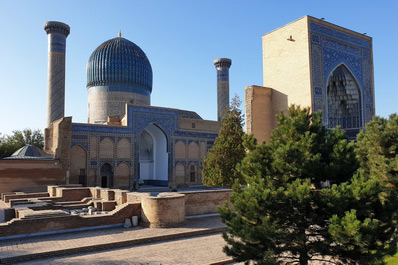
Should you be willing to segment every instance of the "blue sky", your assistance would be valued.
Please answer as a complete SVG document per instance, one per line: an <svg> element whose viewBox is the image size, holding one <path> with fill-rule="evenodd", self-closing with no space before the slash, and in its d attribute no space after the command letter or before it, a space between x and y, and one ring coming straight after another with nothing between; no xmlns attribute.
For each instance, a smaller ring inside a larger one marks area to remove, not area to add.
<svg viewBox="0 0 398 265"><path fill-rule="evenodd" d="M376 114L385 117L398 111L398 89L396 79L398 72L398 35L396 31L398 24L398 1L342 1L338 0L332 1L274 1L194 0L96 1L69 0L65 1L37 1L0 0L0 134L10 134L13 130L26 128L44 129L46 121L47 77L47 38L43 28L45 22L52 20L67 23L71 28L71 33L67 39L65 116L73 116L73 122L87 122L86 62L94 49L106 40L116 37L120 29L124 37L139 45L147 55L152 65L154 80L151 101L152 106L171 107L195 111L205 119L215 120L217 115L216 102L216 72L212 60L222 57L232 58L230 73L230 96L237 94L243 100L244 87L250 85L262 85L261 35L306 15L322 18L329 22L373 37L373 51L375 80Z"/></svg>

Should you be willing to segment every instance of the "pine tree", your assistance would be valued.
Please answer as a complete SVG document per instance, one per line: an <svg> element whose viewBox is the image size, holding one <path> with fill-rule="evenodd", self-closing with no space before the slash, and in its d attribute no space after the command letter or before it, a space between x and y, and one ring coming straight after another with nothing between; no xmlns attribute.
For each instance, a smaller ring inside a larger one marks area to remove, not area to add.
<svg viewBox="0 0 398 265"><path fill-rule="evenodd" d="M243 145L243 141L242 137L244 136L243 127L243 119L241 111L239 107L241 103L238 97L236 95L232 101L229 109L221 122L221 128L213 146L209 151L208 156L203 160L202 179L203 184L210 186L232 186L236 179L239 183L243 183L243 177L235 168L237 164L242 160L245 155L245 151Z"/></svg>
<svg viewBox="0 0 398 265"><path fill-rule="evenodd" d="M386 184L398 185L398 114L393 114L387 119L375 116L366 126L366 130L360 132L357 138L358 139L357 146L357 157L360 162L361 167L366 174L372 175L382 180Z"/></svg>
<svg viewBox="0 0 398 265"><path fill-rule="evenodd" d="M245 188L235 184L231 199L233 210L226 205L220 209L222 219L229 231L223 235L228 244L223 250L237 261L253 261L257 264L279 264L283 262L306 265L311 260L321 260L337 264L378 264L383 256L396 250L395 230L397 226L397 215L398 205L395 191L383 186L374 178L356 172L358 164L355 158L354 144L347 142L343 132L337 128L328 132L322 124L321 115L317 113L311 114L309 110L291 106L288 115L283 114L279 116L278 126L272 134L270 144L255 145L250 137L244 144L249 151L237 168L249 186ZM327 179L336 184L329 188L320 189L319 182Z"/></svg>

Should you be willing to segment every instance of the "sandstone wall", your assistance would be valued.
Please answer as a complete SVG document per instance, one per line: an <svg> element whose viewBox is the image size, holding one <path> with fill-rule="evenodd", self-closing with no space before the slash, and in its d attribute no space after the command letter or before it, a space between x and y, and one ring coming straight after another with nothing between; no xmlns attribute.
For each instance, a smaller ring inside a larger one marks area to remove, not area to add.
<svg viewBox="0 0 398 265"><path fill-rule="evenodd" d="M263 86L272 88L283 94L288 95L288 106L292 104L300 105L303 107L312 107L310 60L309 33L308 32L308 17L306 16L267 34L262 37L263 53Z"/></svg>
<svg viewBox="0 0 398 265"><path fill-rule="evenodd" d="M201 132L217 133L219 132L221 123L217 121L202 120L185 118L179 118L178 120L178 124L179 130Z"/></svg>

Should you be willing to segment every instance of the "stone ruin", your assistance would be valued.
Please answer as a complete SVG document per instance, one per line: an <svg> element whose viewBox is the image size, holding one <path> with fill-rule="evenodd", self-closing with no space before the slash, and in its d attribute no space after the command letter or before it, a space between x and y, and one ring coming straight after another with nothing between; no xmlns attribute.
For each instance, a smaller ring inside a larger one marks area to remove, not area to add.
<svg viewBox="0 0 398 265"><path fill-rule="evenodd" d="M78 185L47 186L47 192L33 193L14 192L1 194L1 198L9 207L4 210L5 223L0 223L0 240L10 238L48 233L53 233L121 226L130 227L139 224L146 227L175 227L184 224L186 216L209 214L216 213L218 206L222 205L225 201L229 202L229 198L232 191L219 189L194 191L153 193L149 192L130 192L126 190L92 187L84 187Z"/></svg>

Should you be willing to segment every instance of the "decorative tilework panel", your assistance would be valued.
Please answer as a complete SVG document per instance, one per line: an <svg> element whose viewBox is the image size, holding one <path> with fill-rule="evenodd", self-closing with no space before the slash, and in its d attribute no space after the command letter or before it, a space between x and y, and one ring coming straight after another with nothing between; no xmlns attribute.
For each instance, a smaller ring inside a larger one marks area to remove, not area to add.
<svg viewBox="0 0 398 265"><path fill-rule="evenodd" d="M71 144L71 148L72 147L76 145L81 145L87 152L88 148L88 143L82 142L72 142Z"/></svg>
<svg viewBox="0 0 398 265"><path fill-rule="evenodd" d="M373 71L371 59L371 45L370 41L328 27L314 22L310 22L311 46L312 80L314 98L313 103L314 110L324 110L324 122L328 125L327 116L326 92L329 75L340 65L344 64L349 70L357 81L364 104L362 104L363 119L364 123L368 122L374 114L373 103ZM356 133L351 130L350 133ZM350 123L353 121L345 121Z"/></svg>
<svg viewBox="0 0 398 265"><path fill-rule="evenodd" d="M370 45L369 41L365 40L349 34L330 28L310 21L310 25L311 33L318 33L321 35L327 36L332 39L338 40L357 47L360 47L369 49Z"/></svg>
<svg viewBox="0 0 398 265"><path fill-rule="evenodd" d="M72 137L70 138L74 139L78 139L87 140L88 138L88 136L86 135L82 135L72 134Z"/></svg>

